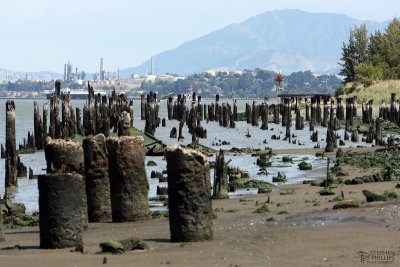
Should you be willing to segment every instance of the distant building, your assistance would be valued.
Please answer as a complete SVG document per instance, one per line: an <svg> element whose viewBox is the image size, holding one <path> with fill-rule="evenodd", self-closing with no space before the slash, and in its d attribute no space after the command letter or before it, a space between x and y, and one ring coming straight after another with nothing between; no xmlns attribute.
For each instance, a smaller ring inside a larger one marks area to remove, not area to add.
<svg viewBox="0 0 400 267"><path fill-rule="evenodd" d="M105 80L105 74L104 63L104 59L102 58L100 58L100 70L99 77L100 75L100 80L103 81Z"/></svg>
<svg viewBox="0 0 400 267"><path fill-rule="evenodd" d="M73 67L69 60L68 61L68 62L64 64L64 79L65 83L67 81L72 81L74 78Z"/></svg>
<svg viewBox="0 0 400 267"><path fill-rule="evenodd" d="M152 56L150 61L151 61L150 63L151 71L150 75L156 76L156 70L154 56Z"/></svg>
<svg viewBox="0 0 400 267"><path fill-rule="evenodd" d="M156 78L156 76L154 75L145 75L144 80L146 82L155 82Z"/></svg>

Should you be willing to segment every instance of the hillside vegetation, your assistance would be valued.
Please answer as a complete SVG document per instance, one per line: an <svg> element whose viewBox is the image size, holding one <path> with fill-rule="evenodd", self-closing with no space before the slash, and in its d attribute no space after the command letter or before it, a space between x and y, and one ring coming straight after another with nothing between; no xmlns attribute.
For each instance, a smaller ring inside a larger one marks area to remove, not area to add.
<svg viewBox="0 0 400 267"><path fill-rule="evenodd" d="M382 101L387 104L390 103L390 99L391 93L396 93L398 99L400 95L400 80L385 80L383 81L377 81L372 86L366 87L360 83L347 83L343 89L341 89L344 94L340 97L348 97L357 96L357 102L359 103L366 102L373 99L373 105L380 105Z"/></svg>

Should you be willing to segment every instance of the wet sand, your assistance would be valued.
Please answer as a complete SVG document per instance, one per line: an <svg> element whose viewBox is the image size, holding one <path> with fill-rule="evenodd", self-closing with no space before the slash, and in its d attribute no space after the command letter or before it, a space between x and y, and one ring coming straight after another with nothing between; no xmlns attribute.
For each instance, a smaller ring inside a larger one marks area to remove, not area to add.
<svg viewBox="0 0 400 267"><path fill-rule="evenodd" d="M8 230L5 234L6 241L0 243L1 248L18 245L22 248L18 250L0 250L0 266L97 266L102 265L105 257L108 266L297 266L366 266L357 255L357 251L394 251L394 264L379 264L379 266L400 266L400 205L399 201L366 203L361 191L365 189L378 193L390 190L399 193L400 189L394 189L396 182L383 182L357 185L344 185L332 190L337 194L333 196L320 196L318 191L322 188L305 184L291 185L280 187L269 194L248 195L224 200L213 200L212 204L216 219L214 221L214 241L187 243L169 243L169 218L153 219L145 222L119 223L91 223L84 235L84 243L85 253L73 252L69 249L45 250L39 249L39 227L32 227L19 230ZM150 250L128 252L121 255L97 254L100 242L127 238L132 236L139 237L149 244ZM332 210L335 202L330 202L336 196L340 196L342 190L346 200L358 201L360 208ZM368 172L368 170L350 170L349 178ZM268 206L269 212L259 214L253 212L264 204Z"/></svg>

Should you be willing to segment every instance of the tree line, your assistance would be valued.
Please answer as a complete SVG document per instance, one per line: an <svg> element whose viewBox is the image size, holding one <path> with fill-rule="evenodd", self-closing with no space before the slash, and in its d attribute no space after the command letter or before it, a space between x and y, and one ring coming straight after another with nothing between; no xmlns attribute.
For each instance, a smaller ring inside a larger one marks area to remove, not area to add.
<svg viewBox="0 0 400 267"><path fill-rule="evenodd" d="M216 94L220 94L226 97L257 98L268 96L271 97L276 95L276 89L277 84L275 80L278 73L266 70L257 69L253 70L245 70L241 73L235 72L217 72L214 76L208 72L190 75L185 79L181 79L171 83L166 81L146 82L142 82L141 89L145 91L154 91L161 95L168 94L172 92L176 94L187 94L189 88L205 97L212 97ZM300 71L287 75L283 75L283 93L301 93L309 93L313 92L333 94L337 88L341 86L342 80L334 75L316 75L309 71Z"/></svg>
<svg viewBox="0 0 400 267"><path fill-rule="evenodd" d="M365 24L350 30L349 39L347 43L343 43L341 63L342 68L340 75L344 76L344 82L362 82L366 86L370 86L375 80L390 79L400 79L400 21L395 18L388 25L384 32L377 31L368 36L368 30Z"/></svg>

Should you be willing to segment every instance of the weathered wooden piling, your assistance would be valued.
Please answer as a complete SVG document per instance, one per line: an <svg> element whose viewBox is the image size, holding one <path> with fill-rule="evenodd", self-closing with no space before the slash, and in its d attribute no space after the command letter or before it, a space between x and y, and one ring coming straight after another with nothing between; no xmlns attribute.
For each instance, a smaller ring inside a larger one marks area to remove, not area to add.
<svg viewBox="0 0 400 267"><path fill-rule="evenodd" d="M350 139L350 138L347 131L345 129L344 132L344 140L347 141Z"/></svg>
<svg viewBox="0 0 400 267"><path fill-rule="evenodd" d="M220 119L220 107L219 102L220 98L219 94L216 94L215 101L215 114L214 118L216 122L217 120L217 123Z"/></svg>
<svg viewBox="0 0 400 267"><path fill-rule="evenodd" d="M208 113L208 109L206 104L204 104L203 107L203 113L204 111L203 119L208 121L209 120Z"/></svg>
<svg viewBox="0 0 400 267"><path fill-rule="evenodd" d="M50 118L49 133L50 137L55 138L60 138L61 136L61 123L59 118L60 106L59 99L60 101L61 82L57 80L55 83L55 91L52 95L50 101Z"/></svg>
<svg viewBox="0 0 400 267"><path fill-rule="evenodd" d="M290 101L286 98L284 98L283 101L280 106L281 106L281 110L280 108L282 119L282 125L281 123L282 127L283 127L287 126L288 118L288 113L287 109L288 101Z"/></svg>
<svg viewBox="0 0 400 267"><path fill-rule="evenodd" d="M332 127L327 129L326 145L325 152L333 152L336 147L337 149L337 139Z"/></svg>
<svg viewBox="0 0 400 267"><path fill-rule="evenodd" d="M336 116L339 120L344 120L345 118L344 114L343 99L341 98L337 98Z"/></svg>
<svg viewBox="0 0 400 267"><path fill-rule="evenodd" d="M227 169L227 165L224 158L224 151L220 150L218 154L216 156L214 175L213 194L212 193L213 198L228 198L228 184Z"/></svg>
<svg viewBox="0 0 400 267"><path fill-rule="evenodd" d="M318 131L316 131L311 134L311 138L310 138L312 142L318 142Z"/></svg>
<svg viewBox="0 0 400 267"><path fill-rule="evenodd" d="M178 141L184 139L184 137L182 133L183 129L184 123L183 121L180 121L179 126L179 130L178 135L179 133L178 137Z"/></svg>
<svg viewBox="0 0 400 267"><path fill-rule="evenodd" d="M381 128L381 123L379 118L376 118L375 125L375 137L376 143L374 144L379 145L383 145L383 142Z"/></svg>
<svg viewBox="0 0 400 267"><path fill-rule="evenodd" d="M6 240L4 239L3 226L3 215L1 212L0 217L0 242ZM0 195L0 202L2 201L2 197Z"/></svg>
<svg viewBox="0 0 400 267"><path fill-rule="evenodd" d="M129 113L125 111L124 111L120 114L118 124L118 136L128 136L130 135L129 131L131 118ZM153 135L154 133L155 132L151 133L149 133ZM148 128L147 130L149 130ZM147 123L147 120L146 121Z"/></svg>
<svg viewBox="0 0 400 267"><path fill-rule="evenodd" d="M197 99L197 105L198 119L202 120L200 121L204 120L204 112L203 105L201 103L201 96L198 96Z"/></svg>
<svg viewBox="0 0 400 267"><path fill-rule="evenodd" d="M172 120L173 118L173 97L171 96L169 96L167 100L167 108L168 120Z"/></svg>
<svg viewBox="0 0 400 267"><path fill-rule="evenodd" d="M147 100L145 108L145 121L146 119L145 128L145 132L149 134L154 135L157 127L159 118L158 117L158 103L156 103L156 96L153 92L149 92L151 93L147 96Z"/></svg>
<svg viewBox="0 0 400 267"><path fill-rule="evenodd" d="M374 123L372 123L369 127L369 128L366 138L365 142L368 143L373 143L374 137L375 137L374 130Z"/></svg>
<svg viewBox="0 0 400 267"><path fill-rule="evenodd" d="M251 112L251 120L252 126L257 126L257 127L259 126L258 117L259 119L258 106L254 100L252 105Z"/></svg>
<svg viewBox="0 0 400 267"><path fill-rule="evenodd" d="M222 115L223 113L222 117L223 127L228 128L230 119L229 110L229 108L227 104L223 103L222 106Z"/></svg>
<svg viewBox="0 0 400 267"><path fill-rule="evenodd" d="M176 127L173 127L170 132L170 138L177 138L177 131Z"/></svg>
<svg viewBox="0 0 400 267"><path fill-rule="evenodd" d="M305 114L306 118L305 117L306 121L310 121L310 105L307 98L305 98L305 110L306 116Z"/></svg>
<svg viewBox="0 0 400 267"><path fill-rule="evenodd" d="M320 103L321 99L320 95L319 97L318 95L316 98L316 122L319 126L322 122L322 112Z"/></svg>
<svg viewBox="0 0 400 267"><path fill-rule="evenodd" d="M205 240L211 240L213 237L211 212L212 212L210 191L211 193L210 176L210 166L205 156L199 152L181 147L176 145L166 147L165 156L167 161L168 187L168 200L171 240L173 242L200 241Z"/></svg>
<svg viewBox="0 0 400 267"><path fill-rule="evenodd" d="M229 128L236 128L236 122L235 124L234 114L233 114L231 106L228 104L227 103L228 108L229 118Z"/></svg>
<svg viewBox="0 0 400 267"><path fill-rule="evenodd" d="M71 141L60 139L52 139L49 137L47 137L45 143L45 156L47 164L47 173L75 173L84 174L84 164L83 149L81 144Z"/></svg>
<svg viewBox="0 0 400 267"><path fill-rule="evenodd" d="M82 175L75 173L57 173L53 174L39 175L38 179L39 197L39 214L40 220L39 224L40 232L40 248L57 248L74 247L83 245L82 235L83 231L82 211L84 192L84 181Z"/></svg>
<svg viewBox="0 0 400 267"><path fill-rule="evenodd" d="M106 142L108 154L108 162L110 182L112 217L113 222L137 221L149 218L150 214L148 202L148 195L149 185L147 179L145 168L145 150L143 137L139 136L123 136L119 138L109 138Z"/></svg>
<svg viewBox="0 0 400 267"><path fill-rule="evenodd" d="M82 175L84 182L84 158L82 145L78 143L71 141L60 139L53 139L50 137L45 138L45 157L47 164L47 174L57 174L61 175L68 174L77 174ZM85 188L85 184L83 181L82 189L83 191L81 203L82 203L81 210L81 218L83 227L86 229L88 220L87 213L87 202Z"/></svg>
<svg viewBox="0 0 400 267"><path fill-rule="evenodd" d="M292 123L291 110L291 102L289 98L285 106L286 106L284 110L286 114L286 130L285 137L290 143L291 141L291 127ZM283 119L282 120L283 122Z"/></svg>
<svg viewBox="0 0 400 267"><path fill-rule="evenodd" d="M0 155L3 160L6 156L5 155L5 149L3 145L3 144L0 145L1 147L0 151L1 149L1 155Z"/></svg>
<svg viewBox="0 0 400 267"><path fill-rule="evenodd" d="M279 112L279 106L278 104L274 104L273 107L273 121L275 124L279 124L280 123Z"/></svg>
<svg viewBox="0 0 400 267"><path fill-rule="evenodd" d="M233 107L233 119L234 121L238 121L238 113L237 104L236 100L234 100Z"/></svg>
<svg viewBox="0 0 400 267"><path fill-rule="evenodd" d="M335 118L336 120L334 113L334 102L332 99L330 104L329 119L329 123L328 127L330 127L334 129L335 130L339 130L340 125L339 127L338 124L339 126L338 122L336 126L335 120L336 122Z"/></svg>
<svg viewBox="0 0 400 267"><path fill-rule="evenodd" d="M80 135L83 135L84 133L83 129L82 131L81 114L81 110L78 108L74 109L76 110L75 117L76 115L76 121L75 119L76 127L76 133Z"/></svg>
<svg viewBox="0 0 400 267"><path fill-rule="evenodd" d="M310 131L313 131L315 126L317 122L317 108L316 99L315 97L311 97L311 110L310 127Z"/></svg>
<svg viewBox="0 0 400 267"><path fill-rule="evenodd" d="M263 130L268 130L268 115L269 111L268 107L268 103L262 103L261 108L261 115L262 123L260 128Z"/></svg>
<svg viewBox="0 0 400 267"><path fill-rule="evenodd" d="M21 157L17 156L17 177L20 177L27 178L28 175L27 168L23 163L20 158Z"/></svg>
<svg viewBox="0 0 400 267"><path fill-rule="evenodd" d="M6 103L6 145L5 158L6 156L5 163L5 187L7 188L15 186L18 186L17 173L17 159L16 144L15 121L15 106L14 101L8 100Z"/></svg>
<svg viewBox="0 0 400 267"><path fill-rule="evenodd" d="M300 109L297 109L296 113L296 117L295 128L297 130L303 130L304 128L304 117L302 117L300 113Z"/></svg>
<svg viewBox="0 0 400 267"><path fill-rule="evenodd" d="M144 94L141 94L141 120L145 120L146 118L146 107L145 98Z"/></svg>
<svg viewBox="0 0 400 267"><path fill-rule="evenodd" d="M346 101L346 123L347 127L349 127L353 126L353 122L354 112L353 113L354 106L353 104L354 98L347 98ZM348 128L347 130L349 130Z"/></svg>
<svg viewBox="0 0 400 267"><path fill-rule="evenodd" d="M69 137L70 117L70 96L68 95L63 95L62 100L62 109L61 107L62 113L61 112L62 117L61 122L61 126L62 138L64 138L64 139Z"/></svg>
<svg viewBox="0 0 400 267"><path fill-rule="evenodd" d="M354 142L359 142L359 140L358 129L356 128L355 127L352 131L351 137L351 141Z"/></svg>
<svg viewBox="0 0 400 267"><path fill-rule="evenodd" d="M36 101L34 101L34 135L36 148L37 150L41 150L44 148L44 144L45 132L42 130L44 129L41 115L39 111L39 107Z"/></svg>
<svg viewBox="0 0 400 267"><path fill-rule="evenodd" d="M89 222L102 222L111 219L110 182L108 168L108 158L106 146L106 137L102 134L101 134L83 139L84 159L85 179L88 210L88 218Z"/></svg>
<svg viewBox="0 0 400 267"><path fill-rule="evenodd" d="M252 117L251 107L247 102L245 108L246 121L249 125L251 122Z"/></svg>

